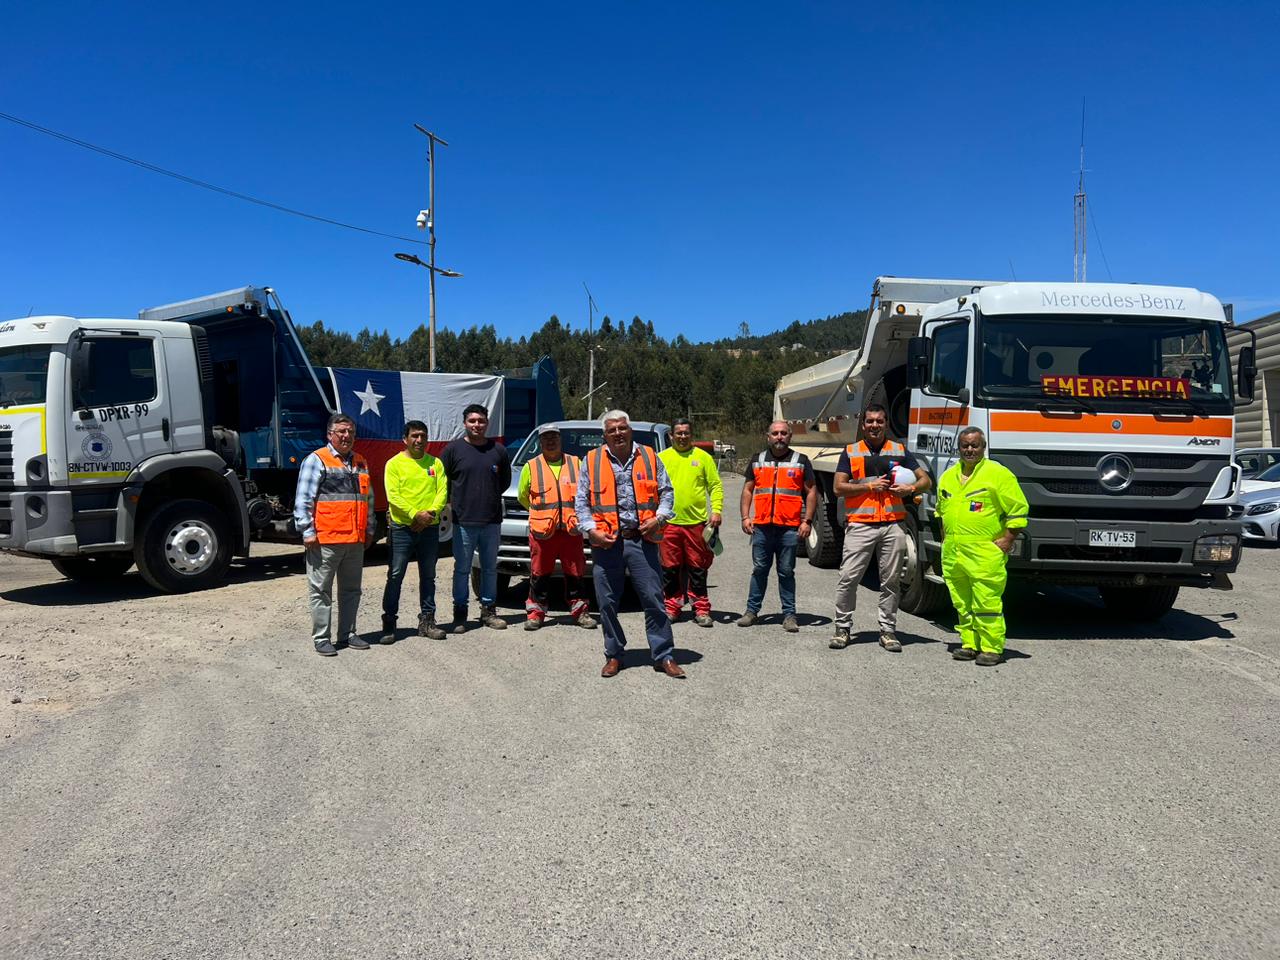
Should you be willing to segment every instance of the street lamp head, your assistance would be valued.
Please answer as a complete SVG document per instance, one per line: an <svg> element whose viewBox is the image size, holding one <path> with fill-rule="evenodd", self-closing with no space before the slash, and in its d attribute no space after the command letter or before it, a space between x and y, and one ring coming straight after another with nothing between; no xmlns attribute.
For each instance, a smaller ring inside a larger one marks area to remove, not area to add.
<svg viewBox="0 0 1280 960"><path fill-rule="evenodd" d="M460 278L464 275L459 272L441 268L437 268L437 271L441 276L455 278Z"/></svg>
<svg viewBox="0 0 1280 960"><path fill-rule="evenodd" d="M412 254L398 252L394 254L395 258L407 262L413 263L422 266L427 266L416 255Z"/></svg>
<svg viewBox="0 0 1280 960"><path fill-rule="evenodd" d="M431 226L431 222L430 218L431 214L429 209L424 209L419 212L416 219L416 224L418 229L426 229Z"/></svg>

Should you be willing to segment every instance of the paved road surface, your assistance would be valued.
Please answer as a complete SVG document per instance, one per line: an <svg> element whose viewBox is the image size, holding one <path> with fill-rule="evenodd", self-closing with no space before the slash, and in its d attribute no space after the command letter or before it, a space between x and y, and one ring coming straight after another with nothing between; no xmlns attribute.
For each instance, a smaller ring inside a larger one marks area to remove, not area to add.
<svg viewBox="0 0 1280 960"><path fill-rule="evenodd" d="M301 566L288 551L249 561L229 587L192 597L155 598L132 575L110 590L83 592L33 560L0 560L3 686L47 684L50 699L0 705L18 719L0 746L0 957L442 957L636 957L1274 958L1280 955L1280 640L1279 553L1250 550L1234 593L1186 592L1181 609L1150 630L1119 627L1084 593L1023 597L1011 619L1010 662L989 671L949 660L947 626L903 616L904 653L893 657L868 641L838 653L826 650L835 574L799 566L804 632L786 636L775 623L753 628L676 626L687 682L653 673L640 652L617 680L600 680L599 634L574 629L478 631L437 643L418 639L321 660L306 641ZM738 533L713 572L713 599L722 622L741 609L749 560ZM383 567L374 565L361 625L374 631ZM862 590L858 624L870 628L873 596ZM625 617L636 646L640 614Z"/></svg>

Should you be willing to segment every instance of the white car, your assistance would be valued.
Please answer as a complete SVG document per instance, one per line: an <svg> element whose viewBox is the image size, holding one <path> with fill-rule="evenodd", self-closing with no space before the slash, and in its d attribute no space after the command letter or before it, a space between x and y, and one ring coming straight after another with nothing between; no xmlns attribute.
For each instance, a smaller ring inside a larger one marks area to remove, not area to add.
<svg viewBox="0 0 1280 960"><path fill-rule="evenodd" d="M528 543L528 512L519 502L517 494L522 467L541 452L538 430L534 429L512 458L511 485L503 495L504 511L498 555L498 593L503 595L514 578L528 577L530 568L530 551ZM553 423L560 430L563 451L581 457L603 444L603 424L598 420L566 420ZM667 424L632 420L631 424L635 441L649 446L660 452L670 446L670 428ZM478 595L479 560L478 553L473 562L473 586ZM590 548L586 547L587 566L590 571Z"/></svg>
<svg viewBox="0 0 1280 960"><path fill-rule="evenodd" d="M1242 469L1242 479L1251 480L1280 462L1280 448L1247 448L1237 450L1234 460Z"/></svg>
<svg viewBox="0 0 1280 960"><path fill-rule="evenodd" d="M1245 540L1274 543L1280 542L1280 462L1255 477L1243 482L1237 502L1243 511L1240 517L1243 527L1243 536Z"/></svg>

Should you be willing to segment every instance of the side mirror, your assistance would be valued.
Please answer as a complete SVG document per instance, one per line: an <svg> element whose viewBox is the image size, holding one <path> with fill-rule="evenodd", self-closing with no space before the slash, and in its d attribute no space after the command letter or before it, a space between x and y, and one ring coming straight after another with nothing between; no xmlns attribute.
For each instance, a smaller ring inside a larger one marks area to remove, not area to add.
<svg viewBox="0 0 1280 960"><path fill-rule="evenodd" d="M1247 402L1253 401L1255 394L1255 382L1257 374L1256 361L1256 351L1254 345L1241 347L1238 358L1237 379L1237 391L1239 396Z"/></svg>
<svg viewBox="0 0 1280 960"><path fill-rule="evenodd" d="M72 356L71 371L72 403L73 409L80 409L89 407L92 398L84 396L90 381L90 373L92 360L93 340L89 338L81 338L76 344Z"/></svg>
<svg viewBox="0 0 1280 960"><path fill-rule="evenodd" d="M956 396L957 402L963 407L968 405L971 399L969 390L967 387L963 387L958 390Z"/></svg>
<svg viewBox="0 0 1280 960"><path fill-rule="evenodd" d="M926 337L913 337L909 339L907 367L907 386L912 389L922 389L927 383L930 364L931 341Z"/></svg>

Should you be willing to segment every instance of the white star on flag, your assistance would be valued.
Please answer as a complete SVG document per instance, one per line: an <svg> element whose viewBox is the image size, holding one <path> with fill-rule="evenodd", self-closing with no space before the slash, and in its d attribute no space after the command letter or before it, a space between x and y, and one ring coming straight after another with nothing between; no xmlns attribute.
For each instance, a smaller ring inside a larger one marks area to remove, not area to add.
<svg viewBox="0 0 1280 960"><path fill-rule="evenodd" d="M360 416L371 410L377 416L381 416L378 404L386 396L375 393L371 385L371 380L366 380L365 392L357 391L351 391L361 402Z"/></svg>

